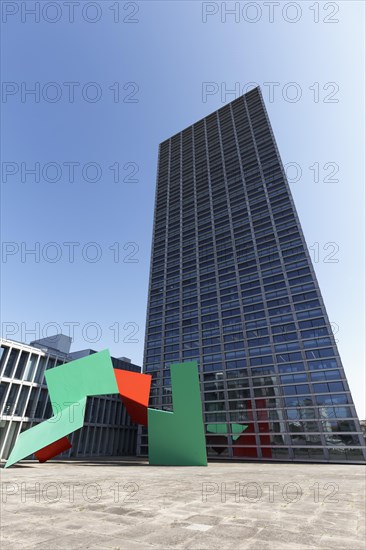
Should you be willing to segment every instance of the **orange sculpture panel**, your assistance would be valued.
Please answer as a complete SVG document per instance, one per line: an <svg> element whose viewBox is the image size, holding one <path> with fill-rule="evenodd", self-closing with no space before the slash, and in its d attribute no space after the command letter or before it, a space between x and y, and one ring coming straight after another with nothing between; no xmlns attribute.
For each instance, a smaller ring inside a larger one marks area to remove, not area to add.
<svg viewBox="0 0 366 550"><path fill-rule="evenodd" d="M134 422L142 425L147 426L147 410L148 406L151 382L152 375L143 374L125 370L114 369L118 390L129 415Z"/></svg>

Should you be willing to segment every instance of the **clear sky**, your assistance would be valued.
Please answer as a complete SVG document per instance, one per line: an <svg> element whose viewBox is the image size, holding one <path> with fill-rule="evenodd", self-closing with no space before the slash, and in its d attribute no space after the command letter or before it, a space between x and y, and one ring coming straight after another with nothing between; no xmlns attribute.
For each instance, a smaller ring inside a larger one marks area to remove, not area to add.
<svg viewBox="0 0 366 550"><path fill-rule="evenodd" d="M291 187L326 305L336 336L359 416L365 418L364 387L364 98L364 2L226 2L226 11L221 2L176 1L106 2L2 2L2 240L2 336L25 342L54 333L58 328L74 337L73 350L90 347L98 349L110 348L112 355L129 357L140 365L142 361L158 144L238 96L255 83L260 84L283 161L287 165Z"/></svg>

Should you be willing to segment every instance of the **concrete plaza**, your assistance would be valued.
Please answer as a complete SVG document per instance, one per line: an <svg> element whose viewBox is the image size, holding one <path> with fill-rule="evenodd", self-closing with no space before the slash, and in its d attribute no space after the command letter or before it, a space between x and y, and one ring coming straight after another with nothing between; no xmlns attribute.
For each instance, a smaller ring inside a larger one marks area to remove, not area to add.
<svg viewBox="0 0 366 550"><path fill-rule="evenodd" d="M45 464L28 461L1 472L2 504L1 522L2 532L1 549L6 550L32 549L43 550L70 549L161 550L170 549L244 549L259 550L334 549L365 550L365 467L360 465L227 463L210 463L208 467L150 467L145 461L109 459L103 460L53 461Z"/></svg>

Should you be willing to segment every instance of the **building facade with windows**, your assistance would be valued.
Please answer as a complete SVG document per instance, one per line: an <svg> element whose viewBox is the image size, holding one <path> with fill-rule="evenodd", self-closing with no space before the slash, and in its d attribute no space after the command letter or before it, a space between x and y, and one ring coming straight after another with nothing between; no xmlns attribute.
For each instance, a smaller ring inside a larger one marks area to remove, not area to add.
<svg viewBox="0 0 366 550"><path fill-rule="evenodd" d="M87 356L97 352L90 349L70 353L71 338L63 335L33 341L30 345L8 340L0 340L0 457L2 461L7 459L20 433L52 416L52 408L44 378L45 370L55 367L67 362ZM115 456L136 455L137 425L132 423L119 395L88 397L84 427L68 436L73 447L60 456L66 458L70 457ZM114 368L119 368L140 373L141 368L125 359L112 358Z"/></svg>
<svg viewBox="0 0 366 550"><path fill-rule="evenodd" d="M150 406L172 410L171 385L169 365L196 359L199 369L208 456L229 459L337 462L361 462L365 460L365 443L340 358L260 90L256 88L160 144L159 155L143 371L153 376ZM139 431L138 453L144 456L148 450L148 435L144 429ZM242 434L238 437L234 424L241 424Z"/></svg>

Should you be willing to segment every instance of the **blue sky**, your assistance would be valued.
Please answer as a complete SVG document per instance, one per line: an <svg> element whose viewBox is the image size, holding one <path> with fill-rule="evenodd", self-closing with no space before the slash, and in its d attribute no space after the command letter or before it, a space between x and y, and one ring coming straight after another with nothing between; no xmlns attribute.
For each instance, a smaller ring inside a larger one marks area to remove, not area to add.
<svg viewBox="0 0 366 550"><path fill-rule="evenodd" d="M109 347L113 355L130 357L136 364L142 362L158 143L235 98L252 82L260 84L284 164L289 164L290 183L304 232L315 262L315 268L360 417L364 418L364 218L364 2L335 2L267 3L240 2L240 13L225 15L220 2L106 2L80 2L74 9L74 22L65 3L40 2L39 14L27 13L36 2L2 2L2 239L2 336L25 341L52 334L59 326L66 335L73 330L73 349ZM227 9L235 7L235 2L226 2Z"/></svg>

